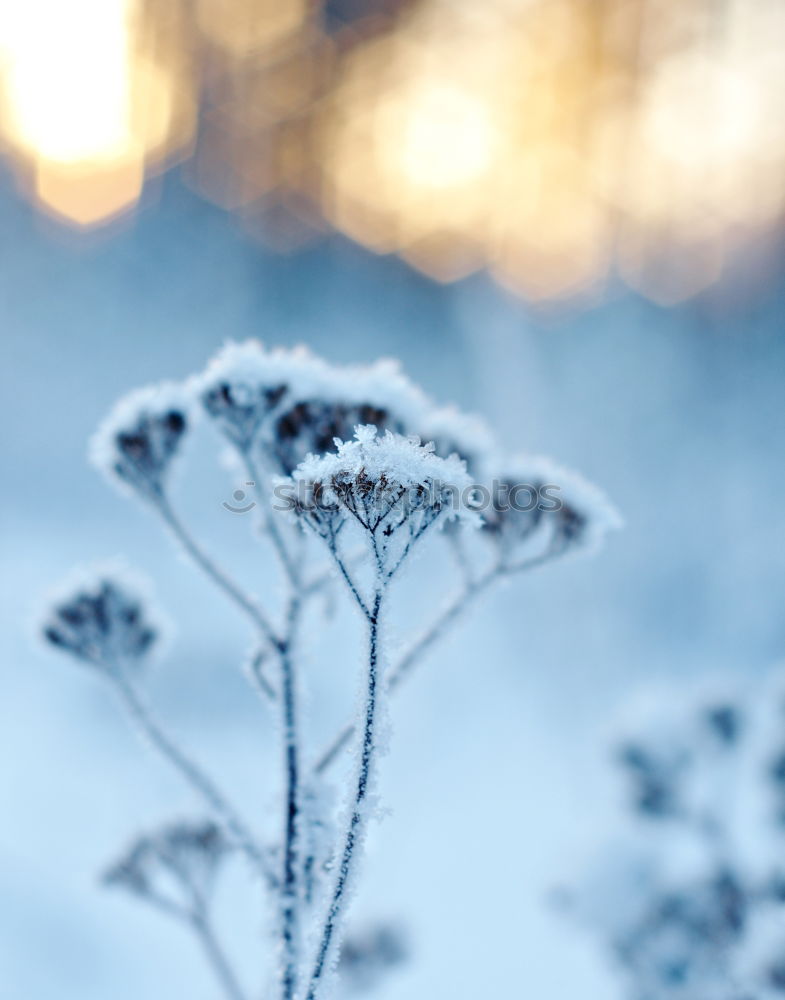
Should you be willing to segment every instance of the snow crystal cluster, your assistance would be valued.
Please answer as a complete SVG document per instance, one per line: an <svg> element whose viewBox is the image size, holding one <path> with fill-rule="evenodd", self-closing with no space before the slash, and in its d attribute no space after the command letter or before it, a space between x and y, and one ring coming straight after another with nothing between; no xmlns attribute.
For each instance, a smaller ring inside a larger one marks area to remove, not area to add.
<svg viewBox="0 0 785 1000"><path fill-rule="evenodd" d="M359 426L353 441L336 442L337 452L321 456L309 456L295 471L292 477L279 485L291 498L294 511L314 532L331 545L348 521L379 539L375 544L388 554L400 534L405 535L407 547L440 519L471 518L476 515L471 505L472 485L463 462L454 455L447 459L436 457L433 445L422 445L417 438L406 438L388 431L380 438L374 426Z"/></svg>
<svg viewBox="0 0 785 1000"><path fill-rule="evenodd" d="M732 685L711 685L691 693L668 691L634 705L623 734L615 741L614 757L623 777L627 805L626 836L610 848L607 855L571 897L575 913L601 934L624 975L629 1000L774 1000L785 997L785 824L782 809L785 750L785 677L745 692Z"/></svg>

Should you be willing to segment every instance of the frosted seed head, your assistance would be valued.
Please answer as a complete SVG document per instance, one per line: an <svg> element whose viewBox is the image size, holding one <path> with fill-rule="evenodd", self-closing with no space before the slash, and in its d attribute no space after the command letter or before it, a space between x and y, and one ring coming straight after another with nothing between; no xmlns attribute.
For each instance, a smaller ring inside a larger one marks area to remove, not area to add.
<svg viewBox="0 0 785 1000"><path fill-rule="evenodd" d="M388 430L400 434L410 434L418 429L428 408L427 398L402 372L396 362L385 359L372 364L342 367L325 365L320 383L300 386L288 396L271 429L268 449L279 471L288 476L310 454L333 453L336 447L335 440L351 440L356 425L372 425L381 433Z"/></svg>
<svg viewBox="0 0 785 1000"><path fill-rule="evenodd" d="M387 975L406 961L409 955L409 945L400 927L392 923L382 922L348 933L343 943L337 968L342 988L349 993L364 995L374 992Z"/></svg>
<svg viewBox="0 0 785 1000"><path fill-rule="evenodd" d="M287 406L287 400L312 392L325 378L326 364L314 356L305 348L266 350L258 340L249 340L241 343L229 342L209 361L204 372L190 380L191 390L223 434L241 451L247 451L256 443L265 425L279 408Z"/></svg>
<svg viewBox="0 0 785 1000"><path fill-rule="evenodd" d="M435 456L432 445L422 445L417 438L407 438L387 432L381 437L374 426L358 426L353 440L346 442L336 441L337 453L310 457L302 463L288 482L289 492L294 499L294 512L324 537L334 536L343 524L352 521L387 544L393 536L400 533L412 539L437 520L456 518L475 521L476 515L470 504L471 484L463 462L456 457L444 459Z"/></svg>
<svg viewBox="0 0 785 1000"><path fill-rule="evenodd" d="M137 838L121 857L104 873L102 881L106 886L121 888L143 898L154 894L160 898L165 898L169 895L173 881L188 893L194 889L202 895L209 893L219 866L231 848L221 828L211 820L195 821L176 821L154 832ZM172 900L176 905L181 900Z"/></svg>
<svg viewBox="0 0 785 1000"><path fill-rule="evenodd" d="M90 459L112 482L149 500L159 500L164 494L171 466L179 451L192 419L190 396L186 388L178 383L162 383L131 392L120 400L97 430L90 443Z"/></svg>
<svg viewBox="0 0 785 1000"><path fill-rule="evenodd" d="M728 982L732 949L740 940L750 902L746 888L731 869L719 867L707 874L703 879L664 886L650 897L643 919L625 932L617 942L617 953L632 974L643 995L669 995L669 989L676 996L722 996L721 990Z"/></svg>
<svg viewBox="0 0 785 1000"><path fill-rule="evenodd" d="M578 474L539 457L519 456L506 464L494 478L490 507L484 512L483 530L488 537L507 548L526 542L537 532L547 531L552 550L559 553L567 551L594 551L600 546L608 533L621 527L622 521L617 511L600 490Z"/></svg>
<svg viewBox="0 0 785 1000"><path fill-rule="evenodd" d="M42 634L47 643L71 655L86 664L108 671L138 667L149 658L160 637L161 627L154 615L151 615L143 599L123 581L106 575L88 578L54 602L41 627Z"/></svg>

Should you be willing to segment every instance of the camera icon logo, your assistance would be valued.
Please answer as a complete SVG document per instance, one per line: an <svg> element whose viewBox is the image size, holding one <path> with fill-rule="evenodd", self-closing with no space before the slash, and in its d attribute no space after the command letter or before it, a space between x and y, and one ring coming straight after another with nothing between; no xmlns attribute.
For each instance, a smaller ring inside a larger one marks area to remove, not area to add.
<svg viewBox="0 0 785 1000"><path fill-rule="evenodd" d="M224 501L221 505L227 510L236 514L243 514L248 512L256 506L256 502L252 500L248 503L244 504L248 494L242 489L237 489L233 491L232 497L236 504L241 506L236 506ZM254 487L256 482L250 481L245 483L245 486Z"/></svg>

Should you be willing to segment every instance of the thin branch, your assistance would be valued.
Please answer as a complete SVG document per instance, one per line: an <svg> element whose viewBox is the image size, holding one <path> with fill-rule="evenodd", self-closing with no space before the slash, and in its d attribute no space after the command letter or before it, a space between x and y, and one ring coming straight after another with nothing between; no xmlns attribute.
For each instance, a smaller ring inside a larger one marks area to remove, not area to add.
<svg viewBox="0 0 785 1000"><path fill-rule="evenodd" d="M271 644L276 645L279 640L265 613L258 603L245 592L205 551L185 526L173 509L167 498L163 496L156 505L162 517L192 559L203 571L252 621Z"/></svg>
<svg viewBox="0 0 785 1000"><path fill-rule="evenodd" d="M183 777L223 822L236 844L260 871L272 888L276 885L276 878L269 869L265 855L249 829L212 780L180 747L153 716L134 686L127 678L121 669L117 669L110 676L130 716L153 746Z"/></svg>
<svg viewBox="0 0 785 1000"><path fill-rule="evenodd" d="M377 747L377 729L380 677L380 644L379 629L384 585L380 581L376 591L369 621L369 646L366 699L357 778L351 805L351 813L341 853L334 887L322 929L306 1000L317 1000L329 968L331 952L338 946L338 937L346 906L347 896L357 863L359 851L368 823L368 811L367 800L372 781Z"/></svg>
<svg viewBox="0 0 785 1000"><path fill-rule="evenodd" d="M274 517L270 504L270 497L267 491L268 485L266 478L262 475L260 467L255 460L250 447L241 451L241 455L250 479L254 484L255 493L262 515L265 531L269 536L286 574L293 589L299 590L301 586L301 574L300 567L290 551L281 531L278 519Z"/></svg>
<svg viewBox="0 0 785 1000"><path fill-rule="evenodd" d="M299 855L300 851L301 804L300 778L301 774L299 723L297 705L297 679L292 647L298 627L301 602L299 595L294 593L289 603L285 640L279 650L281 673L280 681L286 800L283 848L283 866L281 882L281 936L283 955L280 986L282 1000L293 1000L297 992L301 935L299 905L301 896Z"/></svg>
<svg viewBox="0 0 785 1000"><path fill-rule="evenodd" d="M340 555L338 551L335 532L332 530L329 536L322 536L335 563L348 587L358 606L363 613L366 619L370 619L370 611L351 575L345 562Z"/></svg>
<svg viewBox="0 0 785 1000"><path fill-rule="evenodd" d="M472 600L502 577L533 569L552 561L563 553L550 547L543 554L512 564L497 562L481 576L470 581L464 587L415 641L390 672L388 682L391 693L396 690L425 653L445 634L450 626L459 619ZM317 775L324 774L350 742L354 731L353 725L347 724L316 761L313 769Z"/></svg>
<svg viewBox="0 0 785 1000"><path fill-rule="evenodd" d="M221 985L226 996L230 1000L248 1000L248 995L241 986L228 958L217 938L213 927L205 912L198 910L191 915L190 923L218 980Z"/></svg>
<svg viewBox="0 0 785 1000"><path fill-rule="evenodd" d="M264 674L263 666L268 656L269 647L260 647L253 655L247 667L247 670L250 677L261 696L271 701L275 701L277 697L277 692Z"/></svg>

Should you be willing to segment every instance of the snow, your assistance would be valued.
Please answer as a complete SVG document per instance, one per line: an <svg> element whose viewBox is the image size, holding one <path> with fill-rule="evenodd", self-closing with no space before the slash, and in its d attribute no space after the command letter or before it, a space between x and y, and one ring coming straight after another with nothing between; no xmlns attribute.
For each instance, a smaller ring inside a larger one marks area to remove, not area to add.
<svg viewBox="0 0 785 1000"><path fill-rule="evenodd" d="M388 431L381 437L373 425L356 427L354 440L345 442L336 440L337 453L320 456L311 455L295 470L290 482L296 487L310 487L320 483L325 489L325 499L328 503L338 501L338 495L330 484L358 478L408 489L414 487L437 488L440 500L449 491L455 499L451 515L471 520L476 519L476 513L470 505L472 481L467 472L465 463L455 455L445 459L437 456L431 443L423 445L418 438L393 434Z"/></svg>

